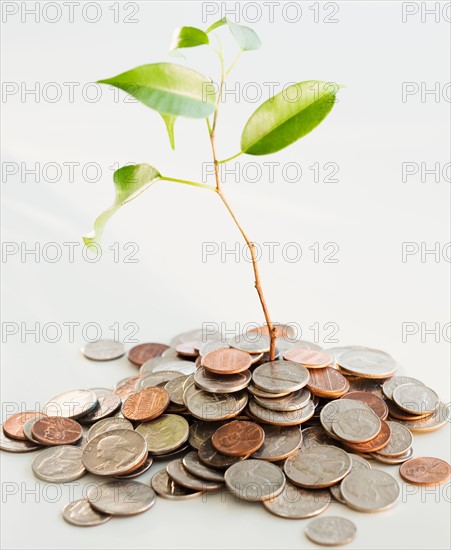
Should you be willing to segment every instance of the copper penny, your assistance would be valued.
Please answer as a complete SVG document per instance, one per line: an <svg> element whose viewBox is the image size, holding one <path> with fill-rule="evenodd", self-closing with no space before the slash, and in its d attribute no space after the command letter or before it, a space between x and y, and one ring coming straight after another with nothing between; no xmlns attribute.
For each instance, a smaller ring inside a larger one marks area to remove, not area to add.
<svg viewBox="0 0 451 550"><path fill-rule="evenodd" d="M318 368L323 368L329 365L333 362L333 357L326 352L314 350L304 349L298 349L294 348L285 352L284 357L285 360L292 361L300 364L311 369Z"/></svg>
<svg viewBox="0 0 451 550"><path fill-rule="evenodd" d="M146 376L142 374L126 378L118 382L114 391L124 402L129 396L137 391L136 387L138 382Z"/></svg>
<svg viewBox="0 0 451 550"><path fill-rule="evenodd" d="M372 393L363 391L353 391L342 396L341 399L350 399L360 401L364 403L370 407L373 411L380 419L385 420L388 416L388 412L389 412L387 404L380 398L376 395Z"/></svg>
<svg viewBox="0 0 451 550"><path fill-rule="evenodd" d="M3 430L6 435L11 438L17 440L28 441L28 439L25 435L23 429L23 425L29 420L41 418L47 416L43 414L35 411L31 412L26 411L14 414L5 421L3 425Z"/></svg>
<svg viewBox="0 0 451 550"><path fill-rule="evenodd" d="M224 349L221 349L210 352L203 357L201 363L204 368L212 372L219 374L233 374L241 372L248 369L252 363L252 358L250 354L246 352L231 348Z"/></svg>
<svg viewBox="0 0 451 550"><path fill-rule="evenodd" d="M432 415L429 413L425 415L415 415L402 410L392 401L388 400L386 402L389 412L390 417L394 418L398 420L403 420L407 421L412 420L421 420Z"/></svg>
<svg viewBox="0 0 451 550"><path fill-rule="evenodd" d="M265 436L263 428L254 422L237 420L228 423L218 429L212 436L212 444L219 452L225 455L235 457L246 456L258 450L263 445Z"/></svg>
<svg viewBox="0 0 451 550"><path fill-rule="evenodd" d="M310 369L310 378L307 387L311 392L311 393L320 397L340 397L348 391L349 387L349 383L343 375L335 369L330 367L326 367L321 369Z"/></svg>
<svg viewBox="0 0 451 550"><path fill-rule="evenodd" d="M77 442L83 436L83 428L78 422L72 419L63 417L47 417L37 420L32 427L32 434L37 441L44 445L69 445Z"/></svg>
<svg viewBox="0 0 451 550"><path fill-rule="evenodd" d="M391 434L390 429L388 424L381 419L381 429L379 433L376 437L369 441L364 443L346 443L346 448L352 451L359 453L368 453L375 452L382 449L388 445L390 438Z"/></svg>
<svg viewBox="0 0 451 550"><path fill-rule="evenodd" d="M122 407L122 415L129 420L143 422L149 421L161 415L169 404L170 400L168 392L162 388L158 387L147 387L138 392L131 395L127 398Z"/></svg>
<svg viewBox="0 0 451 550"><path fill-rule="evenodd" d="M177 354L187 357L192 357L196 358L199 354L199 347L201 344L201 342L195 341L191 341L187 342L183 342L177 345L175 349L176 349Z"/></svg>
<svg viewBox="0 0 451 550"><path fill-rule="evenodd" d="M166 345L158 343L145 343L132 347L128 353L128 357L129 361L138 366L141 366L144 362L153 358L161 356L164 351L170 347Z"/></svg>
<svg viewBox="0 0 451 550"><path fill-rule="evenodd" d="M451 471L450 466L448 463L440 459L431 457L417 457L409 460L403 463L400 468L400 474L403 479L409 483L416 485L431 486L445 483L449 480Z"/></svg>

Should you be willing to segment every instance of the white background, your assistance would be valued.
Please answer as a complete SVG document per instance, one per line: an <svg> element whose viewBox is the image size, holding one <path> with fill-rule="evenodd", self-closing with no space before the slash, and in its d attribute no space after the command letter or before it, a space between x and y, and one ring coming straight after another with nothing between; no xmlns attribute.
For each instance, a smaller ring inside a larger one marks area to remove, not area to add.
<svg viewBox="0 0 451 550"><path fill-rule="evenodd" d="M2 374L2 415L19 406L30 409L66 388L109 386L136 371L125 359L109 364L91 363L79 355L83 328L98 322L104 337L114 337L111 327L116 323L123 339L136 324L138 341L168 341L173 335L208 322L224 323L226 330L263 320L253 285L251 264L229 255L224 263L218 254L202 261L202 243L211 242L231 249L241 238L217 197L207 191L166 182L158 183L112 218L105 234L103 256L96 264L85 261L79 246L71 263L64 242L80 243L80 236L91 228L95 216L113 200L112 168L130 162L149 162L169 176L202 181L202 163L211 160L205 123L181 118L176 122L176 152L171 152L160 116L139 103L125 103L125 95L104 87L99 102L88 101L96 89L85 85L145 63L165 61L173 30L182 24L205 28L223 14L203 17L201 2L141 2L133 24L122 21L134 9L117 3L120 22L114 23L113 2L98 2L101 11L98 23L84 21L78 7L71 24L66 10L58 22L49 23L56 12L42 10L40 23L29 16L21 23L21 10L2 25L2 78L11 94L2 98L3 242L16 244L19 250L54 242L64 251L61 260L51 264L49 247L37 257L3 256L3 330L17 330L17 334L3 335ZM323 21L334 9L319 4L320 22L315 23L314 2L302 2L302 17L294 24L294 7L284 13L281 4L274 6L274 21L266 8L253 26L264 42L261 51L246 53L231 74L228 91L240 86L237 99L228 93L218 121L218 154L221 159L238 152L241 131L248 117L268 95L268 82L276 82L276 92L290 82L316 79L346 84L332 113L316 131L278 154L256 158L240 156L239 183L230 175L222 187L255 243L280 242L273 263L264 251L260 271L271 313L274 320L297 323L305 340L317 339L322 346L362 344L391 352L406 372L436 389L446 403L450 401L449 334L422 334L422 327L443 329L449 320L449 260L416 254L402 261L402 242L444 247L449 240L449 177L428 175L423 183L419 173L402 181L402 163L449 163L449 27L442 13L421 18L422 3L409 3L419 11L402 22L401 2L340 2L335 24ZM307 521L287 521L268 514L262 507L213 496L189 502L158 501L151 511L139 517L115 520L93 530L74 529L59 518L60 510L72 497L67 484L59 492L38 483L29 469L33 456L2 453L2 546L8 548L310 548L302 532ZM403 501L386 513L365 516L334 503L326 514L347 516L357 523L358 536L350 548L450 548L449 486L428 492L403 485ZM449 459L450 425L433 434L415 435L415 455ZM217 80L218 61L207 47L187 52L185 63ZM313 182L312 164L337 163L339 182ZM314 262L310 246L338 243L338 263ZM299 182L284 181L281 168L295 162L304 170ZM96 161L103 171L97 182L86 181L80 168ZM303 250L301 261L289 262L280 252L291 241ZM258 182L245 181L247 162L258 162L262 171ZM245 24L256 18L255 7L242 5L235 20ZM137 263L124 263L124 246L129 241L138 245ZM226 29L220 30L229 63L237 50ZM419 92L402 100L403 81L418 87ZM63 173L53 183L54 171L45 172L45 163L58 163ZM272 183L263 162L280 162ZM44 326L52 322L62 326L59 341L50 342L56 333ZM19 167L29 169L40 163L40 182ZM73 183L63 163L78 162ZM338 327L337 344L325 341L331 327ZM120 260L117 264L108 247L119 242ZM403 339L403 322L419 331ZM444 94L421 96L421 88L435 88ZM142 479L146 481L161 467L157 463ZM77 322L72 342L66 325ZM39 85L38 96L20 93ZM256 86L260 84L261 101L253 102ZM86 477L75 488L75 496L80 496ZM73 102L69 96L69 82L75 83ZM25 333L37 323L38 336ZM399 479L397 466L386 468ZM51 103L56 90L62 96Z"/></svg>

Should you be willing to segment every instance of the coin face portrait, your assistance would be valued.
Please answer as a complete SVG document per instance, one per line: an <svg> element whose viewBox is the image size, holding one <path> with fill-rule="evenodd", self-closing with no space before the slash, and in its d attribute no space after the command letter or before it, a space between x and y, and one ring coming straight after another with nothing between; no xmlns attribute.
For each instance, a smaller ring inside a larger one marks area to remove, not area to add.
<svg viewBox="0 0 451 550"><path fill-rule="evenodd" d="M70 471L73 466L73 458L71 459L67 455L64 448L60 448L56 453L45 458L44 458L40 464L40 470L42 474L50 476L56 474L61 474L66 471Z"/></svg>
<svg viewBox="0 0 451 550"><path fill-rule="evenodd" d="M123 437L117 434L113 434L102 439L97 445L96 458L99 460L98 469L106 469L112 462L119 467L126 465L135 455L134 451L130 447L130 443Z"/></svg>

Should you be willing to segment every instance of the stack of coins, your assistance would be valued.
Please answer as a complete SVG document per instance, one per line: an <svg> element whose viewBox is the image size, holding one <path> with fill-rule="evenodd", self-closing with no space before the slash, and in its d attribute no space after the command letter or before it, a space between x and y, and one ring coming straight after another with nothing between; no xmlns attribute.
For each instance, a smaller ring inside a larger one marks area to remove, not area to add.
<svg viewBox="0 0 451 550"><path fill-rule="evenodd" d="M308 519L325 511L334 500L360 512L377 512L393 506L399 500L400 488L395 478L373 464L401 464L400 474L405 482L423 485L446 483L451 471L447 462L431 457L413 458L413 432L434 430L446 424L450 412L433 390L413 378L395 375L398 366L386 352L358 346L322 350L315 344L294 339L287 326L277 325L277 360L269 361L269 340L266 328L231 338L209 338L200 330L177 335L170 344L144 343L129 349L128 358L140 371L118 382L113 390L102 388L71 390L49 400L40 411L22 411L5 420L1 431L0 448L12 452L40 451L31 464L35 476L50 483L66 483L89 473L99 478L99 484L90 488L85 499L66 504L62 517L71 524L83 526L100 525L114 516L135 515L153 507L157 496L169 499L190 499L211 491L226 490L242 500L261 502L265 509L281 518ZM305 535L318 544L345 544L353 539L357 530L350 520L331 516L310 522ZM111 340L87 344L81 351L89 360L108 361L125 355L124 346ZM131 479L143 476L156 460L169 462L146 482Z"/></svg>

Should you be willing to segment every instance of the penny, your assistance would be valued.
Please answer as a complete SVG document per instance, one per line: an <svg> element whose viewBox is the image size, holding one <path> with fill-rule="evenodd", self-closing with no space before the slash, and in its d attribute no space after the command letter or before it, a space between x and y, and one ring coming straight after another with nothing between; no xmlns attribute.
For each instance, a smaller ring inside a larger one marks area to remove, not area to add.
<svg viewBox="0 0 451 550"><path fill-rule="evenodd" d="M223 473L219 471L209 467L202 463L197 452L192 451L183 457L182 462L188 472L197 477L206 480L219 482L224 483L224 477Z"/></svg>
<svg viewBox="0 0 451 550"><path fill-rule="evenodd" d="M100 512L116 516L126 516L138 514L144 512L150 508L155 504L156 498L154 490L148 486L140 482L127 480L113 480L93 487L88 491L87 498L91 506Z"/></svg>
<svg viewBox="0 0 451 550"><path fill-rule="evenodd" d="M83 450L82 461L85 468L92 473L105 476L110 475L120 475L131 471L141 464L147 455L147 445L143 437L138 433L132 430L124 429L119 429L101 433L89 441Z"/></svg>
<svg viewBox="0 0 451 550"><path fill-rule="evenodd" d="M171 404L179 405L184 407L183 395L184 389L184 383L188 376L186 375L182 375L172 379L165 383L164 388L169 394Z"/></svg>
<svg viewBox="0 0 451 550"><path fill-rule="evenodd" d="M387 456L381 455L377 452L371 453L370 457L380 462L391 465L400 464L412 458L413 454L413 448L411 448L401 455L395 456Z"/></svg>
<svg viewBox="0 0 451 550"><path fill-rule="evenodd" d="M217 429L225 423L221 422L218 422L198 421L191 425L189 429L189 443L193 448L198 449L201 445L205 441L210 438Z"/></svg>
<svg viewBox="0 0 451 550"><path fill-rule="evenodd" d="M125 351L123 343L112 340L98 340L98 341L86 343L81 349L81 353L88 359L98 361L108 361L116 359L124 355Z"/></svg>
<svg viewBox="0 0 451 550"><path fill-rule="evenodd" d="M223 481L215 481L203 479L193 475L187 470L183 464L182 459L178 459L169 463L166 468L167 473L172 480L183 487L196 491L201 491L205 492L218 490L224 486Z"/></svg>
<svg viewBox="0 0 451 550"><path fill-rule="evenodd" d="M198 387L208 392L219 393L232 393L246 388L251 379L251 375L249 369L239 373L226 375L222 374L216 374L211 372L200 366L194 375L195 382Z"/></svg>
<svg viewBox="0 0 451 550"><path fill-rule="evenodd" d="M225 469L238 462L242 460L247 457L234 457L228 456L218 452L213 446L210 437L199 446L198 452L200 460L206 465L212 468Z"/></svg>
<svg viewBox="0 0 451 550"><path fill-rule="evenodd" d="M348 519L340 517L330 516L316 519L308 524L305 530L306 536L313 542L319 545L326 546L338 546L348 544L354 540L356 533L356 527L354 523Z"/></svg>
<svg viewBox="0 0 451 550"><path fill-rule="evenodd" d="M439 405L434 413L429 417L408 421L399 420L398 422L409 428L410 431L425 432L434 431L444 426L450 422L450 406L440 402Z"/></svg>
<svg viewBox="0 0 451 550"><path fill-rule="evenodd" d="M150 454L144 457L144 462L135 469L128 473L123 474L114 476L117 479L132 479L137 477L148 471L151 467L153 463L153 458Z"/></svg>
<svg viewBox="0 0 451 550"><path fill-rule="evenodd" d="M22 428L27 441L34 443L40 447L43 445L36 439L35 438L32 433L32 427L35 422L41 418L45 418L45 415L41 415L31 419L26 422L25 423Z"/></svg>
<svg viewBox="0 0 451 550"><path fill-rule="evenodd" d="M329 436L327 432L320 426L313 426L302 429L302 446L300 450L301 452L313 446L324 445L341 446L341 443Z"/></svg>
<svg viewBox="0 0 451 550"><path fill-rule="evenodd" d="M388 408L386 403L380 398L376 395L372 393L363 391L353 391L342 396L341 399L351 399L363 402L382 420L386 419L388 415Z"/></svg>
<svg viewBox="0 0 451 550"><path fill-rule="evenodd" d="M303 519L315 516L320 514L328 508L331 501L331 497L329 492L325 490L309 490L303 489L294 485L287 481L284 488L279 495L271 499L263 501L263 506L270 512L280 517L292 519Z"/></svg>
<svg viewBox="0 0 451 550"><path fill-rule="evenodd" d="M276 340L276 347L279 351L281 356L282 356L288 351L292 349L321 350L323 349L320 346L314 343L307 341L288 338L278 337Z"/></svg>
<svg viewBox="0 0 451 550"><path fill-rule="evenodd" d="M253 422L236 420L228 423L218 429L212 436L211 440L214 447L220 452L228 456L246 456L258 450L264 443L265 433L261 426Z"/></svg>
<svg viewBox="0 0 451 550"><path fill-rule="evenodd" d="M197 341L190 341L188 342L183 342L177 345L175 349L178 354L182 356L191 357L196 357L199 355L199 351L198 347L202 344Z"/></svg>
<svg viewBox="0 0 451 550"><path fill-rule="evenodd" d="M270 393L291 392L297 391L307 385L309 381L309 372L304 366L288 361L275 361L262 364L255 369L252 374L252 378L255 385L259 388Z"/></svg>
<svg viewBox="0 0 451 550"><path fill-rule="evenodd" d="M417 415L425 415L432 414L436 409L440 401L438 395L432 389L420 384L411 383L401 385L395 388L393 392L393 400L398 407L409 413Z"/></svg>
<svg viewBox="0 0 451 550"><path fill-rule="evenodd" d="M91 412L83 416L80 420L83 423L94 423L115 413L121 406L122 402L120 396L108 389L94 388L93 391L98 401L97 407Z"/></svg>
<svg viewBox="0 0 451 550"><path fill-rule="evenodd" d="M264 501L277 496L283 491L285 484L285 476L280 468L269 462L253 459L249 459L235 464L229 467L225 473L225 482L229 491L242 500L251 501Z"/></svg>
<svg viewBox="0 0 451 550"><path fill-rule="evenodd" d="M284 357L285 360L292 361L300 364L311 369L322 368L327 366L333 361L333 357L329 354L327 352L321 351L301 349L294 348L285 352Z"/></svg>
<svg viewBox="0 0 451 550"><path fill-rule="evenodd" d="M397 422L387 421L387 423L390 429L390 439L387 445L382 449L378 451L378 456L392 457L399 456L407 452L412 447L413 441L413 436L408 428Z"/></svg>
<svg viewBox="0 0 451 550"><path fill-rule="evenodd" d="M340 397L348 391L349 387L349 383L343 375L335 369L330 367L327 367L310 371L310 379L306 387L315 395L322 397Z"/></svg>
<svg viewBox="0 0 451 550"><path fill-rule="evenodd" d="M370 463L366 460L358 455L350 454L352 465L351 472L356 470L365 469L371 469ZM346 504L346 502L343 498L341 491L341 483L330 486L329 489L330 492L335 499L340 502Z"/></svg>
<svg viewBox="0 0 451 550"><path fill-rule="evenodd" d="M232 348L253 354L258 354L268 352L270 349L270 340L268 336L256 334L246 333L227 340L227 342Z"/></svg>
<svg viewBox="0 0 451 550"><path fill-rule="evenodd" d="M24 433L23 428L24 425L27 421L41 418L47 415L34 411L26 411L17 413L8 418L3 424L3 430L6 436L10 438L19 440L23 441L27 441L27 438Z"/></svg>
<svg viewBox="0 0 451 550"><path fill-rule="evenodd" d="M378 435L373 439L367 442L363 443L346 443L346 447L355 452L362 453L372 453L380 450L387 446L391 436L390 427L386 421L381 421L381 429Z"/></svg>
<svg viewBox="0 0 451 550"><path fill-rule="evenodd" d="M352 465L350 456L344 451L336 447L323 445L324 446L314 446L302 452L298 452L286 460L284 467L285 475L296 485L306 488L313 488L318 489L332 486L340 481L350 472Z"/></svg>
<svg viewBox="0 0 451 550"><path fill-rule="evenodd" d="M349 392L361 391L371 393L377 396L382 399L383 398L382 385L385 380L366 378L361 378L357 376L351 375L347 375L346 378L349 384Z"/></svg>
<svg viewBox="0 0 451 550"><path fill-rule="evenodd" d="M69 503L63 508L62 515L65 521L73 525L81 527L88 527L100 525L110 520L112 516L107 514L100 513L92 508L88 501L84 499L80 499Z"/></svg>
<svg viewBox="0 0 451 550"><path fill-rule="evenodd" d="M302 440L301 429L297 426L289 426L285 427L272 425L262 425L265 435L263 445L256 451L252 454L252 458L270 461L271 462L282 460L292 455L301 446Z"/></svg>
<svg viewBox="0 0 451 550"><path fill-rule="evenodd" d="M215 394L206 392L202 390L197 390L194 385L185 391L184 398L186 406L191 414L197 419L211 421L225 420L238 415L245 408L248 399L246 391L235 392L230 394Z"/></svg>
<svg viewBox="0 0 451 550"><path fill-rule="evenodd" d="M133 426L131 422L124 418L113 417L100 420L91 426L89 430L87 435L87 439L90 440L102 433L109 431L120 429L126 429L133 430Z"/></svg>
<svg viewBox="0 0 451 550"><path fill-rule="evenodd" d="M202 357L201 365L206 369L211 372L219 374L233 374L245 371L250 367L252 361L249 353L231 348L221 349L210 352Z"/></svg>
<svg viewBox="0 0 451 550"><path fill-rule="evenodd" d="M255 401L260 405L270 410L283 411L292 411L300 409L306 406L311 398L311 394L309 390L305 388L300 389L281 398L270 399L254 396Z"/></svg>
<svg viewBox="0 0 451 550"><path fill-rule="evenodd" d="M138 366L140 366L145 362L152 358L160 356L169 346L164 344L156 343L143 343L145 344L140 344L130 349L128 353L128 357L129 361Z"/></svg>
<svg viewBox="0 0 451 550"><path fill-rule="evenodd" d="M31 452L42 448L41 445L30 441L25 441L12 439L6 436L3 430L4 429L0 429L0 449L4 451L16 453L20 453Z"/></svg>
<svg viewBox="0 0 451 550"><path fill-rule="evenodd" d="M151 485L154 491L161 497L173 500L182 500L195 498L203 494L202 491L193 491L179 485L169 477L165 469L162 469L153 476L151 480Z"/></svg>
<svg viewBox="0 0 451 550"><path fill-rule="evenodd" d="M393 398L393 392L398 386L410 383L413 383L419 385L423 385L423 383L417 379L405 376L393 376L393 377L385 381L382 386L382 391L386 398L392 400Z"/></svg>
<svg viewBox="0 0 451 550"><path fill-rule="evenodd" d="M173 371L160 371L145 375L137 382L136 386L137 392L145 388L160 386L164 386L167 382L176 378L184 376L181 373Z"/></svg>
<svg viewBox="0 0 451 550"><path fill-rule="evenodd" d="M359 401L338 399L340 400L329 401L322 409L320 413L320 422L327 433L334 438L336 438L332 428L333 425L336 421L339 415L346 410L353 410L362 409L372 411L367 405Z"/></svg>
<svg viewBox="0 0 451 550"><path fill-rule="evenodd" d="M188 440L189 432L189 425L186 419L181 416L172 414L164 414L159 417L151 421L141 424L136 428L136 432L140 433L144 438L147 444L148 452L155 455L170 453L183 445Z"/></svg>
<svg viewBox="0 0 451 550"><path fill-rule="evenodd" d="M286 391L275 393L264 391L259 388L251 381L247 387L248 392L255 396L265 399L276 399L281 397L285 397L294 393L290 391Z"/></svg>
<svg viewBox="0 0 451 550"><path fill-rule="evenodd" d="M128 377L122 380L117 383L114 391L124 402L129 396L137 391L136 386L138 382L145 376L141 375L136 375L138 376Z"/></svg>
<svg viewBox="0 0 451 550"><path fill-rule="evenodd" d="M416 485L429 486L434 486L449 482L451 469L449 464L443 460L431 457L417 457L404 462L400 468L400 474L403 479L409 483Z"/></svg>
<svg viewBox="0 0 451 550"><path fill-rule="evenodd" d="M33 472L38 478L51 483L64 483L73 481L83 476L86 472L81 460L82 450L73 446L59 446L46 449L38 453L35 457L32 463L32 468Z"/></svg>
<svg viewBox="0 0 451 550"><path fill-rule="evenodd" d="M340 355L338 365L350 373L366 378L387 378L393 376L397 369L395 361L387 353L376 350L365 349L352 349Z"/></svg>
<svg viewBox="0 0 451 550"><path fill-rule="evenodd" d="M132 421L145 422L153 419L161 415L169 404L169 395L163 388L155 387L149 387L129 396L124 403L122 407L122 413L125 418Z"/></svg>
<svg viewBox="0 0 451 550"><path fill-rule="evenodd" d="M90 390L74 390L62 393L54 397L43 406L43 413L49 416L57 416L75 419L87 414L96 408L97 404L97 399L94 393Z"/></svg>
<svg viewBox="0 0 451 550"><path fill-rule="evenodd" d="M69 418L61 417L55 416L57 417L45 417L38 420L32 425L32 431L33 437L43 445L69 445L77 442L83 436L83 430L80 424L74 420Z"/></svg>
<svg viewBox="0 0 451 550"><path fill-rule="evenodd" d="M345 478L341 484L341 490L343 498L348 506L360 512L374 512L386 510L395 504L400 495L400 488L398 482L391 475L384 471L376 469L371 469L367 470L356 470L352 472Z"/></svg>
<svg viewBox="0 0 451 550"><path fill-rule="evenodd" d="M364 443L369 441L377 436L381 429L381 422L378 416L371 410L351 410L344 411L338 415L332 426L332 430L339 439L352 443Z"/></svg>

